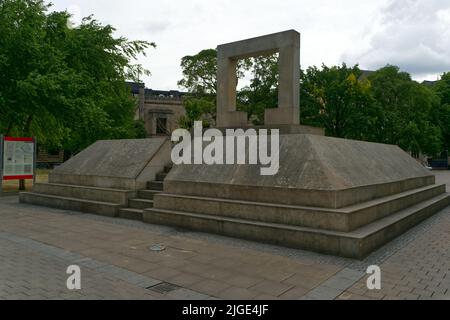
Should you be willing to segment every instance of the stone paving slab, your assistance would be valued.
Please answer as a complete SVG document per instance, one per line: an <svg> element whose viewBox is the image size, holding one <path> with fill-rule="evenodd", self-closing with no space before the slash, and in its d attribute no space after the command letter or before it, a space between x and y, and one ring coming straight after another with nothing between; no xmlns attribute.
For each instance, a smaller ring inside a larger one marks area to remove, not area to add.
<svg viewBox="0 0 450 320"><path fill-rule="evenodd" d="M62 249L37 242L33 240L6 233L0 231L0 256L3 262L0 271L0 283L5 283L9 286L0 285L0 297L6 299L17 297L21 299L46 299L50 297L66 299L76 299L84 297L96 299L190 299L194 297L204 300L211 297L186 289L178 289L168 295L159 295L149 291L150 288L162 283L162 281L147 277L125 269L97 261ZM78 292L67 290L65 271L69 265L79 265L82 270L82 280L87 288ZM37 277L42 278L45 290L35 286L41 284L41 279L35 280L36 270L50 270L46 272L39 273ZM24 257L25 261L14 259L11 255L21 252L20 257ZM9 296L9 293L18 292L18 295ZM109 290L101 290L105 287L113 287ZM5 279L15 279L20 276L19 281ZM38 258L38 263L34 262L34 257ZM29 276L33 276L33 280L28 280ZM30 274L24 274L27 270ZM21 282L27 285L21 286ZM6 294L2 295L2 289ZM44 296L44 292L50 293ZM18 266L13 264L19 262Z"/></svg>

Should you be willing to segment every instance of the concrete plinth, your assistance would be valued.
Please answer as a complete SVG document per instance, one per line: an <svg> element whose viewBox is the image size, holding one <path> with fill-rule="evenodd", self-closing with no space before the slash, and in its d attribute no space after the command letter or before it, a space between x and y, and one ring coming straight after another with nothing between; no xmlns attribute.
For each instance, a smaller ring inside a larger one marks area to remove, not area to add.
<svg viewBox="0 0 450 320"><path fill-rule="evenodd" d="M260 165L187 165L175 166L166 178L164 191L168 193L274 203L281 203L291 205L305 205L329 208L338 208L434 184L434 176L406 153L397 146L326 137L317 135L291 134L280 136L280 149L279 154L280 168L275 176L261 176Z"/></svg>
<svg viewBox="0 0 450 320"><path fill-rule="evenodd" d="M164 181L164 193L155 195L153 208L144 211L143 218L146 222L170 225L200 231L216 233L353 258L363 258L371 252L433 214L450 204L450 195L445 193L445 186L435 184L435 176L397 146L333 138L318 135L296 134L280 135L280 168L275 176L261 176L259 165L183 165L175 166Z"/></svg>
<svg viewBox="0 0 450 320"><path fill-rule="evenodd" d="M227 129L234 129L232 130L243 129L245 132L249 129L254 129L257 133L262 129L272 130L273 129L279 130L279 134L283 135L292 134L309 134L314 135L325 136L325 130L322 128L309 126L299 125L290 125L283 124L279 125L272 125L254 126L250 126L246 125L234 127L217 127L225 136Z"/></svg>
<svg viewBox="0 0 450 320"><path fill-rule="evenodd" d="M170 155L171 143L168 138L162 137L157 138L128 140L113 140L99 141L95 143L52 171L49 176L49 183L63 183L76 185L135 190L145 189L148 181L155 180L156 174L164 170L164 166L171 163Z"/></svg>
<svg viewBox="0 0 450 320"><path fill-rule="evenodd" d="M20 202L105 215L113 217L122 216L123 208L129 207L131 212L136 208L148 208L153 205L153 201L146 199L135 199L141 190L146 189L149 181L155 180L157 176L165 167L171 163L170 159L171 143L168 138L154 138L150 139L102 141L98 141L53 171L49 175L49 183L35 184L33 192L20 193Z"/></svg>

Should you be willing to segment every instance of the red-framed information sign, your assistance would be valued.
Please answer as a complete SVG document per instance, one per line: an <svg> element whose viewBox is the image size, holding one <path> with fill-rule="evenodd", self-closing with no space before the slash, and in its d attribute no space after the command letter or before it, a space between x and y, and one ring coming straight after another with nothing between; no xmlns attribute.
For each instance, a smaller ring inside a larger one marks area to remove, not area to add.
<svg viewBox="0 0 450 320"><path fill-rule="evenodd" d="M6 180L34 180L35 176L36 160L36 144L34 138L17 138L0 136L0 182Z"/></svg>

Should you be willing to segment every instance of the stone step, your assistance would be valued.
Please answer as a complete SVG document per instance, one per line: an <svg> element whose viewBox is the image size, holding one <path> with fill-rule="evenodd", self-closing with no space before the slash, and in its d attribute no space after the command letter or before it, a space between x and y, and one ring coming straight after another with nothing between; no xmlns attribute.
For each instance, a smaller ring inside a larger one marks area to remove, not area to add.
<svg viewBox="0 0 450 320"><path fill-rule="evenodd" d="M262 222L196 213L161 209L156 208L144 210L143 220L149 223L174 226L202 232L207 232L290 247L353 258L362 259L371 252L447 206L450 205L450 194L445 193L405 209L351 232L342 232Z"/></svg>
<svg viewBox="0 0 450 320"><path fill-rule="evenodd" d="M143 214L143 210L141 209L123 208L118 210L118 215L120 218L132 220L137 220L142 221Z"/></svg>
<svg viewBox="0 0 450 320"><path fill-rule="evenodd" d="M163 191L147 190L142 190L138 191L137 197L142 199L153 200L155 195L158 194L159 194Z"/></svg>
<svg viewBox="0 0 450 320"><path fill-rule="evenodd" d="M162 191L163 191L163 182L159 181L150 181L152 182L148 182L148 186L147 186L149 190Z"/></svg>
<svg viewBox="0 0 450 320"><path fill-rule="evenodd" d="M128 204L130 208L135 209L140 209L153 208L154 204L154 202L153 200L141 199L130 199Z"/></svg>
<svg viewBox="0 0 450 320"><path fill-rule="evenodd" d="M167 175L167 173L163 172L165 173L158 173L156 176L156 181L164 181Z"/></svg>
<svg viewBox="0 0 450 320"><path fill-rule="evenodd" d="M128 201L128 199L136 197L136 192L134 191L117 189L105 188L91 187L85 186L64 184L52 183L36 183L33 189L33 192L41 194L46 194L65 197L96 201L116 203L126 205Z"/></svg>
<svg viewBox="0 0 450 320"><path fill-rule="evenodd" d="M32 192L24 192L19 195L20 202L23 203L31 204L56 208L96 214L112 217L116 217L118 213L118 209L122 206L116 203L95 201L76 198L58 196L56 195L43 194Z"/></svg>
<svg viewBox="0 0 450 320"><path fill-rule="evenodd" d="M154 197L157 208L168 210L182 211L263 222L291 225L345 232L354 230L403 209L434 197L445 192L445 185L439 186L433 185L370 201L360 204L340 209L333 209L286 205L223 199L159 193Z"/></svg>

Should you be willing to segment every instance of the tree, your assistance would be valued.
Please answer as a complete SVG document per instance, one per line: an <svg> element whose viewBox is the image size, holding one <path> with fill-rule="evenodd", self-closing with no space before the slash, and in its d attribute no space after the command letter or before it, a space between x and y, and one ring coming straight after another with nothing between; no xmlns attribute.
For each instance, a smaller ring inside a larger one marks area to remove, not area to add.
<svg viewBox="0 0 450 320"><path fill-rule="evenodd" d="M178 83L179 86L188 90L189 94L185 99L184 103L186 111L186 115L177 120L181 127L187 129L192 128L195 121L204 120L214 123L216 107L217 67L217 51L214 49L205 49L195 55L182 57L181 64L183 78Z"/></svg>
<svg viewBox="0 0 450 320"><path fill-rule="evenodd" d="M444 73L441 78L433 88L434 92L437 94L440 99L440 105L435 109L434 116L434 121L439 127L442 133L442 139L443 151L447 151L447 154L450 149L450 73Z"/></svg>
<svg viewBox="0 0 450 320"><path fill-rule="evenodd" d="M183 57L181 61L181 65L183 77L178 83L179 86L188 90L190 94L201 95L215 95L217 86L217 49L205 49L196 54L197 55ZM238 62L237 71L237 78L241 80L244 76L244 72L250 68L250 59L245 59Z"/></svg>
<svg viewBox="0 0 450 320"><path fill-rule="evenodd" d="M178 83L178 85L188 90L190 94L185 103L188 113L187 117L183 117L179 122L182 126L188 126L196 120L207 120L208 124L213 124L215 120L215 114L217 78L217 51L214 49L201 50L197 55L183 57L181 63L183 77ZM243 88L237 95L237 109L246 111L255 124L261 123L263 120L265 108L273 107L277 107L278 77L278 59L276 54L275 56L252 58L239 60L236 72L237 80L244 79L246 71L250 71L252 78L249 85ZM197 117L197 119L191 118L192 116Z"/></svg>
<svg viewBox="0 0 450 320"><path fill-rule="evenodd" d="M364 79L358 66L349 67L343 64L338 66L311 67L301 73L300 85L301 109L301 123L325 128L327 135L337 137L362 140L399 145L405 150L417 155L421 153L432 155L442 151L442 143L449 149L450 139L450 74L446 74L435 88L436 93L412 80L409 74L399 71L398 67L387 65ZM206 120L212 123L215 116L215 104L217 63L216 50L208 49L196 55L183 58L182 65L184 78L178 83L190 91L192 97L186 102L187 116L180 120L183 126L190 127L195 120ZM244 72L250 70L251 76L250 83L237 93L237 108L246 112L254 124L263 124L265 109L277 107L278 99L278 56L273 56L248 59L240 62L237 74L238 79L244 77ZM438 104L440 96L442 103Z"/></svg>
<svg viewBox="0 0 450 320"><path fill-rule="evenodd" d="M304 124L325 128L326 134L330 136L355 139L363 139L370 119L372 103L373 102L370 93L370 83L367 81L359 81L361 73L357 65L350 68L343 64L339 66L328 67L324 64L320 70L316 67L311 67L306 70L301 72L301 122Z"/></svg>
<svg viewBox="0 0 450 320"><path fill-rule="evenodd" d="M143 41L130 41L125 38L117 38L113 36L114 28L109 25L102 25L91 16L83 19L81 26L77 28L70 28L67 23L70 16L67 12L49 12L50 6L39 0L1 0L0 5L0 132L9 135L37 136L38 140L50 148L64 148L75 153L99 139L133 138L138 134L139 126L133 121L135 104L125 83L125 79L136 79L142 68L132 64L133 60L146 49L156 45Z"/></svg>
<svg viewBox="0 0 450 320"><path fill-rule="evenodd" d="M215 119L216 106L214 102L208 95L203 97L191 97L185 100L184 104L186 112L186 115L177 120L181 128L189 129L193 127L195 121L202 121L205 128L214 125Z"/></svg>
<svg viewBox="0 0 450 320"><path fill-rule="evenodd" d="M398 67L389 65L378 70L369 76L369 81L371 82L372 94L375 100L375 108L379 110L378 115L373 124L374 125L370 139L379 142L398 145L405 150L412 152L415 155L423 154L433 155L439 152L441 148L441 131L439 127L432 118L432 113L439 107L439 98L428 88L412 80L409 74L400 71Z"/></svg>
<svg viewBox="0 0 450 320"><path fill-rule="evenodd" d="M249 68L251 71L252 77L249 85L240 90L237 95L238 109L247 112L249 119L256 125L260 125L264 123L264 113L267 108L274 108L278 107L278 82L279 78L278 65L278 53L270 56L253 58L249 60Z"/></svg>
<svg viewBox="0 0 450 320"><path fill-rule="evenodd" d="M214 49L207 49L200 51L197 55L183 57L181 61L181 65L183 77L178 83L179 86L187 89L190 93L203 95L208 94L215 94L217 83L216 77L217 73L217 51Z"/></svg>

